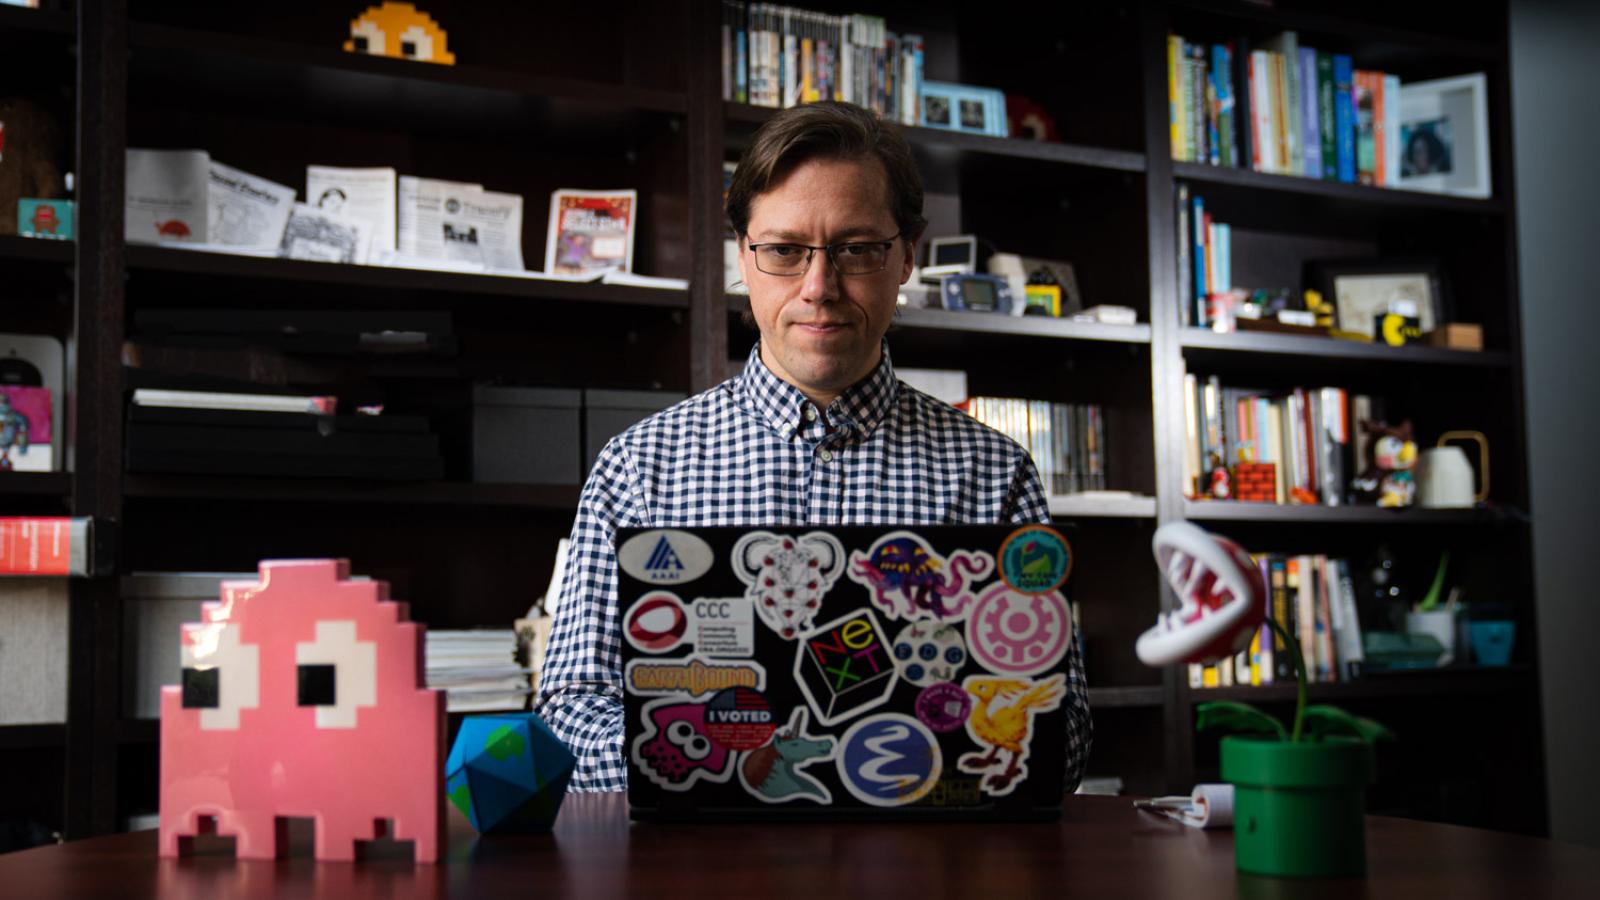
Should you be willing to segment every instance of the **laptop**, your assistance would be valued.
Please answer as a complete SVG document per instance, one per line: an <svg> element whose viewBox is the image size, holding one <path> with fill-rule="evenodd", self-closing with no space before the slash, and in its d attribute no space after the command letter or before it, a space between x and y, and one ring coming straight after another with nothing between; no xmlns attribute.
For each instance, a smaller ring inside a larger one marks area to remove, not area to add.
<svg viewBox="0 0 1600 900"><path fill-rule="evenodd" d="M638 819L847 819L864 818L1036 820L1059 817L1064 784L1066 675L1072 634L1069 600L1074 554L1069 527L1030 525L619 529L616 537L624 676L625 742L631 815Z"/></svg>

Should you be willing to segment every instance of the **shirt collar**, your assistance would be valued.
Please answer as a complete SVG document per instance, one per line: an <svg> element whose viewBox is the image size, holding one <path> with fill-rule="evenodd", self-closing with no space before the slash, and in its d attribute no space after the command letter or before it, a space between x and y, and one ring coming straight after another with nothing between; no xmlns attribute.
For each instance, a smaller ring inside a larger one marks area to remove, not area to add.
<svg viewBox="0 0 1600 900"><path fill-rule="evenodd" d="M759 341L751 350L743 370L737 378L738 388L754 412L777 433L787 439L805 427L804 411L811 403L799 389L775 375L760 359ZM887 342L883 341L880 363L865 378L845 390L824 412L831 426L851 426L862 438L875 430L888 414L896 398L898 385L891 362Z"/></svg>

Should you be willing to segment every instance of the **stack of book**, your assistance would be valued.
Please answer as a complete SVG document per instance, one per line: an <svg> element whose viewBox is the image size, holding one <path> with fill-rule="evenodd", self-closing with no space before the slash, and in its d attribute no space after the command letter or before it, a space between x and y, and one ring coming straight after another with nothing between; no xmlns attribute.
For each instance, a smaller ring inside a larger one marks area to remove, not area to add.
<svg viewBox="0 0 1600 900"><path fill-rule="evenodd" d="M1362 630L1357 611L1354 583L1348 561L1320 555L1296 555L1265 554L1253 556L1269 588L1267 614L1280 623L1300 643L1308 681L1322 683L1352 680L1360 676L1364 659ZM1291 683L1295 680L1294 662L1285 645L1264 624L1248 649L1213 665L1192 664L1189 668L1190 688L1206 688L1261 685L1277 682Z"/></svg>
<svg viewBox="0 0 1600 900"><path fill-rule="evenodd" d="M1049 493L1057 496L1107 489L1105 420L1102 407L1096 404L1072 404L1009 398L973 397L958 405L979 421L1010 437L1028 450Z"/></svg>
<svg viewBox="0 0 1600 900"><path fill-rule="evenodd" d="M1246 39L1224 44L1195 44L1177 35L1168 35L1168 82L1172 156L1179 161L1248 168L1261 172L1379 186L1396 186L1400 179L1401 84L1397 76L1378 71L1356 69L1351 56L1300 46L1296 32L1286 31L1253 48Z"/></svg>
<svg viewBox="0 0 1600 900"><path fill-rule="evenodd" d="M511 629L457 631L431 630L426 633L425 665L427 687L446 691L448 712L474 712L519 710L527 707L530 695L529 670L516 663L518 644L515 632Z"/></svg>

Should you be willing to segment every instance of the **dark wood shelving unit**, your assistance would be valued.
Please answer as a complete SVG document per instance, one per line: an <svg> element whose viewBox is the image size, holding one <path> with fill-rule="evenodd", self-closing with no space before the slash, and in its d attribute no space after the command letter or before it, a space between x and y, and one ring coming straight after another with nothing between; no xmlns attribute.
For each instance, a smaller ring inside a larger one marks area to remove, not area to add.
<svg viewBox="0 0 1600 900"><path fill-rule="evenodd" d="M1507 368L1511 363L1510 353L1495 350L1466 351L1420 346L1397 347L1322 337L1262 332L1241 332L1221 333L1199 328L1182 329L1179 340L1186 356L1203 356L1208 353L1249 353L1301 358L1357 361L1364 364L1454 366L1464 367Z"/></svg>
<svg viewBox="0 0 1600 900"><path fill-rule="evenodd" d="M911 329L1093 341L1139 344L1149 344L1151 327L1141 324L1119 325L1027 316L1023 317L953 310L902 307L897 312L890 334L896 329ZM729 294L726 301L730 312L741 313L750 309L748 296L740 294Z"/></svg>
<svg viewBox="0 0 1600 900"><path fill-rule="evenodd" d="M58 749L64 747L66 742L66 726L59 724L14 724L12 725L0 725L0 748L9 749Z"/></svg>
<svg viewBox="0 0 1600 900"><path fill-rule="evenodd" d="M252 478L219 476L130 474L125 480L125 494L129 499L144 501L215 501L219 502L359 504L368 505L413 505L429 507L494 507L571 512L576 509L581 486L568 485L481 484L448 482L353 482L337 480Z"/></svg>
<svg viewBox="0 0 1600 900"><path fill-rule="evenodd" d="M75 249L72 241L27 238L13 235L0 236L0 259L23 262L32 261L54 263L71 263L74 257Z"/></svg>
<svg viewBox="0 0 1600 900"><path fill-rule="evenodd" d="M1123 687L1089 688L1090 707L1097 709L1114 708L1160 708L1165 700L1165 691L1160 685Z"/></svg>
<svg viewBox="0 0 1600 900"><path fill-rule="evenodd" d="M66 36L72 36L76 30L76 19L72 13L53 10L45 10L6 6L0 6L0 33L9 32L27 32Z"/></svg>
<svg viewBox="0 0 1600 900"><path fill-rule="evenodd" d="M1275 9L1245 0L1178 0L1172 5L1177 13L1199 14L1254 26L1268 35L1285 29L1336 40L1355 52L1387 59L1384 49L1442 55L1487 65L1503 58L1504 49L1490 42L1365 21L1355 21L1316 10Z"/></svg>
<svg viewBox="0 0 1600 900"><path fill-rule="evenodd" d="M1312 684L1308 686L1308 702L1338 702L1405 697L1423 697L1444 694L1488 694L1526 689L1533 676L1532 668L1525 664L1503 667L1470 667L1405 670L1371 674L1355 681ZM1276 683L1269 685L1195 689L1186 688L1187 702L1198 703L1216 700L1258 703L1265 702L1294 702L1297 688L1293 684Z"/></svg>
<svg viewBox="0 0 1600 900"><path fill-rule="evenodd" d="M1172 165L1174 176L1188 181L1324 197L1369 204L1445 213L1468 213L1482 215L1502 215L1505 211L1505 204L1497 198L1481 199L1452 196L1329 181L1306 177L1264 173L1247 169L1174 161Z"/></svg>
<svg viewBox="0 0 1600 900"><path fill-rule="evenodd" d="M0 497L9 496L52 496L64 499L70 494L72 487L72 475L62 472L0 472Z"/></svg>
<svg viewBox="0 0 1600 900"><path fill-rule="evenodd" d="M1141 496L1128 497L1095 495L1053 495L1046 498L1052 516L1064 519L1087 518L1118 518L1153 519L1157 513L1157 501L1155 497Z"/></svg>
<svg viewBox="0 0 1600 900"><path fill-rule="evenodd" d="M1507 512L1486 508L1478 509L1382 508L1374 506L1331 506L1275 504L1232 501L1186 501L1183 507L1185 518L1201 521L1294 523L1328 525L1349 524L1412 526L1510 524L1519 520Z"/></svg>

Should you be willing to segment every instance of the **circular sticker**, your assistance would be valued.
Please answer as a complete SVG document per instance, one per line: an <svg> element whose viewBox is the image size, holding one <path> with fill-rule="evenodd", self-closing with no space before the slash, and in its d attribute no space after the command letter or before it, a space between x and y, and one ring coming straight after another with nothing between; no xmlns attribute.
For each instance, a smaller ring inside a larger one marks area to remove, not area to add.
<svg viewBox="0 0 1600 900"><path fill-rule="evenodd" d="M753 750L763 746L772 738L776 725L770 705L764 696L757 691L746 687L735 687L719 691L705 706L705 731L710 738L727 749L738 751Z"/></svg>
<svg viewBox="0 0 1600 900"><path fill-rule="evenodd" d="M698 536L679 530L657 529L636 534L617 547L617 563L628 576L650 585L673 585L695 580L705 575L714 565L715 557L710 545Z"/></svg>
<svg viewBox="0 0 1600 900"><path fill-rule="evenodd" d="M1015 590L1025 594L1042 594L1057 590L1064 584L1072 568L1073 557L1070 545L1058 531L1046 525L1029 525L1014 532L1003 542L999 554L1000 577Z"/></svg>
<svg viewBox="0 0 1600 900"><path fill-rule="evenodd" d="M972 699L968 692L953 683L941 682L926 687L918 696L915 702L916 717L935 732L946 733L957 730L965 724L972 709Z"/></svg>
<svg viewBox="0 0 1600 900"><path fill-rule="evenodd" d="M1032 594L1020 593L998 582L980 597L968 622L968 639L973 659L994 673L1013 675L1037 675L1050 669L1064 657L1071 638L1070 612L1064 598L1058 593Z"/></svg>
<svg viewBox="0 0 1600 900"><path fill-rule="evenodd" d="M633 646L644 652L659 653L673 649L683 641L688 626L688 618L681 601L676 595L665 591L654 591L644 595L630 607L624 618L624 635Z"/></svg>
<svg viewBox="0 0 1600 900"><path fill-rule="evenodd" d="M939 682L954 680L957 673L967 661L967 649L958 628L954 625L930 621L918 621L904 627L897 636L892 647L895 665L901 676L916 686L923 687Z"/></svg>
<svg viewBox="0 0 1600 900"><path fill-rule="evenodd" d="M916 719L900 713L884 713L857 722L843 735L836 763L844 786L859 801L876 807L894 807L912 804L926 796L938 782L942 771L942 756L936 737L928 727Z"/></svg>

